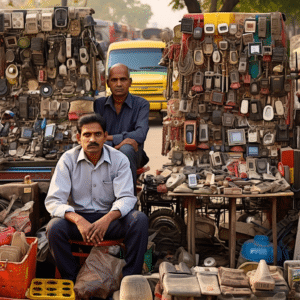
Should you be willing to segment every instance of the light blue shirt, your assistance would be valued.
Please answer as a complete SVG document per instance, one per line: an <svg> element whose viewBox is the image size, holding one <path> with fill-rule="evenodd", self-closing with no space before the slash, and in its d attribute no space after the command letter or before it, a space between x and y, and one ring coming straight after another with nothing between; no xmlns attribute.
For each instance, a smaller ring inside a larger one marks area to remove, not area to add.
<svg viewBox="0 0 300 300"><path fill-rule="evenodd" d="M77 146L74 148L65 152L59 160L56 166L45 201L46 208L52 217L59 217L64 218L65 212L81 212L90 213L95 212L108 213L109 211L120 210L122 217L132 210L137 200L134 195L132 175L128 158L121 152L107 145L104 145L101 157L95 167L86 156L81 146Z"/></svg>

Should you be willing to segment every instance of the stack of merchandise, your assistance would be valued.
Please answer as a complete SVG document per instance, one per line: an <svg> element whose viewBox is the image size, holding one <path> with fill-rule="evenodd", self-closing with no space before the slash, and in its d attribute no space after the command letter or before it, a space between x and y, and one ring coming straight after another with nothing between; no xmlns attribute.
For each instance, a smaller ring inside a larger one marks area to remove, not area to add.
<svg viewBox="0 0 300 300"><path fill-rule="evenodd" d="M261 260L257 266L257 269L246 272L242 269L234 269L222 267L194 267L190 268L183 262L177 265L173 265L168 262L162 262L159 267L159 280L156 287L156 293L161 293L162 299L166 300L181 299L209 299L206 297L218 297L218 299L237 299L241 300L248 299L262 299L266 300L273 299L286 299L289 292L288 286L283 277L282 271L275 266L268 266L264 260Z"/></svg>
<svg viewBox="0 0 300 300"><path fill-rule="evenodd" d="M0 46L0 135L1 145L0 158L5 161L33 160L37 161L52 160L56 161L63 152L71 148L76 141L76 121L81 114L93 112L93 102L96 91L105 90L103 56L101 45L95 41L94 30L93 9L86 7L61 7L21 10L0 10L0 31L3 41Z"/></svg>
<svg viewBox="0 0 300 300"><path fill-rule="evenodd" d="M167 190L182 193L211 194L250 194L275 193L288 190L293 182L293 163L285 162L286 150L294 150L287 146L293 145L293 104L291 98L294 78L288 66L287 45L284 19L280 12L259 14L255 13L218 13L188 14L183 17L181 24L175 27L173 40L167 44L161 64L168 66L169 78L174 79L168 81L167 92L169 96L167 116L163 119L163 134L162 153L170 158L171 162L164 166L162 174L156 178L159 183L166 185Z"/></svg>

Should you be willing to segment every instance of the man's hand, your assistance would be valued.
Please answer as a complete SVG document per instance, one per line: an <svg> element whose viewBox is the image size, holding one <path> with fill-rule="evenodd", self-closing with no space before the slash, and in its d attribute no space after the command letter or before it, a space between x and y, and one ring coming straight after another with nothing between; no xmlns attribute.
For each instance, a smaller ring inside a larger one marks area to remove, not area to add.
<svg viewBox="0 0 300 300"><path fill-rule="evenodd" d="M110 223L110 222L105 216L93 223L89 230L88 235L88 241L93 243L95 246L101 242L102 242L106 232Z"/></svg>
<svg viewBox="0 0 300 300"><path fill-rule="evenodd" d="M77 227L82 236L84 242L88 242L88 234L92 225L92 224L83 217L80 215L74 212L66 212L65 215L65 219L75 224Z"/></svg>
<svg viewBox="0 0 300 300"><path fill-rule="evenodd" d="M88 241L93 243L96 247L100 242L104 241L103 240L106 232L111 222L121 217L121 214L119 210L115 210L117 211L112 211L107 214L98 220L91 224L91 227L89 227L89 231L87 235Z"/></svg>
<svg viewBox="0 0 300 300"><path fill-rule="evenodd" d="M84 219L81 219L76 223L77 227L81 234L84 242L90 242L89 237L89 233L91 229L92 225L90 222L83 218Z"/></svg>
<svg viewBox="0 0 300 300"><path fill-rule="evenodd" d="M119 144L115 146L115 149L119 150L121 147L122 146L126 144L132 145L135 151L137 152L138 150L138 144L135 140L130 138L127 138L125 139Z"/></svg>

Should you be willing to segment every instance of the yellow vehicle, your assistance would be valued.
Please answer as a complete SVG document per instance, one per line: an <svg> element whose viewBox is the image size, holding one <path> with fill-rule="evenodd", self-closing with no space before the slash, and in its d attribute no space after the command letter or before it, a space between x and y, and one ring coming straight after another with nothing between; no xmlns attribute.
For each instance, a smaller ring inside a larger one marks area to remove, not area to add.
<svg viewBox="0 0 300 300"><path fill-rule="evenodd" d="M130 89L130 93L144 98L150 102L150 116L155 114L155 112L166 113L167 105L166 99L163 95L166 88L167 78L167 67L158 65L159 62L162 57L162 52L165 46L165 42L150 40L133 40L131 41L125 41L112 43L109 47L107 54L106 65L106 71L107 73L110 67L117 63L122 63L128 66L133 81ZM110 91L108 88L107 95L109 95Z"/></svg>

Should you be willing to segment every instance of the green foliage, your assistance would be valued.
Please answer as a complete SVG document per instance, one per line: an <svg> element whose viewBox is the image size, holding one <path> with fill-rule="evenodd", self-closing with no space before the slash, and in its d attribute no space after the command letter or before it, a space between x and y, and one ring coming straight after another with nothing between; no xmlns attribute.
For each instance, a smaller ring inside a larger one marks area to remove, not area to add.
<svg viewBox="0 0 300 300"><path fill-rule="evenodd" d="M287 24L291 23L296 20L299 22L300 20L300 1L288 0L271 0L273 1L265 0L244 0L239 3L238 7L239 11L250 12L266 12L279 11L285 14L286 14L287 18L286 22Z"/></svg>
<svg viewBox="0 0 300 300"><path fill-rule="evenodd" d="M286 24L294 23L295 21L300 22L300 1L294 0L271 0L273 1L267 0L240 0L240 2L234 7L233 11L238 12L252 12L254 13L259 12L259 13L279 11L287 15L287 19ZM169 5L172 6L172 9L181 9L185 6L185 2L182 0L171 0ZM201 8L202 12L209 12L212 0L203 0L199 3L201 3ZM225 1L223 0L217 0L217 11L220 11Z"/></svg>
<svg viewBox="0 0 300 300"><path fill-rule="evenodd" d="M116 22L122 22L127 24L133 27L144 29L152 15L151 7L147 4L143 4L138 0L88 0L87 6L92 7L95 11L94 17L105 20L110 20Z"/></svg>
<svg viewBox="0 0 300 300"><path fill-rule="evenodd" d="M172 6L172 9L177 10L183 9L185 6L185 4L183 0L172 0L169 4L169 6Z"/></svg>

